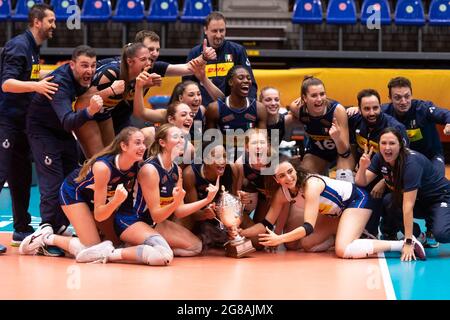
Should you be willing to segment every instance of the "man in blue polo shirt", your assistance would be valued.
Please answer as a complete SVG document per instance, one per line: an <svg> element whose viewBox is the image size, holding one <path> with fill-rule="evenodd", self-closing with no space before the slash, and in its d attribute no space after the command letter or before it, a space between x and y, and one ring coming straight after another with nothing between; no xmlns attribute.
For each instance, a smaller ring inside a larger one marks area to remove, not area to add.
<svg viewBox="0 0 450 320"><path fill-rule="evenodd" d="M249 99L256 99L257 91L257 86L245 48L241 45L225 39L226 29L226 21L224 15L219 12L213 12L206 17L205 22L204 30L207 41L207 45L216 50L217 60L208 60L205 69L206 76L211 79L215 86L225 93L225 82L226 76L231 68L236 65L243 65L248 71L252 81L252 87L250 88ZM188 61L199 56L205 47L205 44L199 44L190 51L187 58ZM207 106L213 101L205 89L200 85L203 106ZM194 76L183 77L183 80L191 80L201 82Z"/></svg>
<svg viewBox="0 0 450 320"><path fill-rule="evenodd" d="M34 231L30 225L31 219L28 209L30 197L31 175L31 167L30 150L25 131L25 120L28 107L35 91L49 97L57 91L58 85L50 82L51 76L39 81L40 69L40 47L44 41L52 37L55 27L55 15L51 6L44 4L36 4L29 11L29 28L23 33L15 37L6 43L0 57L0 75L1 79L0 98L0 193L7 180L12 200L14 226L13 245L18 245L26 236Z"/></svg>
<svg viewBox="0 0 450 320"><path fill-rule="evenodd" d="M78 111L73 111L72 104L79 96L86 92L90 85L96 69L96 52L89 46L82 45L75 48L70 62L59 67L50 74L53 82L59 85L57 92L50 98L42 94L35 95L30 105L27 117L27 133L37 170L40 194L40 212L42 220L41 226L50 224L53 228L55 233L61 233L70 223L61 208L58 196L60 187L66 176L78 166L77 143L73 135L72 131L92 119L95 114L100 111L103 105L103 101L100 96L94 95L90 100L88 106ZM44 254L50 256L54 255L44 247Z"/></svg>

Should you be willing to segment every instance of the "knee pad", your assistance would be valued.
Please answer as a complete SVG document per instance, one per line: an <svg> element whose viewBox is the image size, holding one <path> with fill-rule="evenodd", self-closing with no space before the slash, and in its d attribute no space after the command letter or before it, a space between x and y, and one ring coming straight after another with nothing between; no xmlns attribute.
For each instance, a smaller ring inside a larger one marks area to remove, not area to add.
<svg viewBox="0 0 450 320"><path fill-rule="evenodd" d="M166 248L166 249L171 251L171 249L169 245L165 239L159 234L155 234L155 235L150 236L144 241L143 245L154 246L159 245Z"/></svg>
<svg viewBox="0 0 450 320"><path fill-rule="evenodd" d="M354 178L352 170L348 169L337 169L336 172L336 180L348 181L349 182L354 183Z"/></svg>
<svg viewBox="0 0 450 320"><path fill-rule="evenodd" d="M173 259L173 255L172 250L168 250L164 247L159 245L152 246L146 245L141 245L137 247L137 255L139 260L143 263L154 266L164 266L170 264Z"/></svg>
<svg viewBox="0 0 450 320"><path fill-rule="evenodd" d="M353 259L366 258L373 253L374 248L373 247L373 240L363 239L359 239L352 241L345 249L345 250L343 258L349 259Z"/></svg>
<svg viewBox="0 0 450 320"><path fill-rule="evenodd" d="M334 236L330 236L330 237L321 243L315 245L306 251L309 252L324 252L331 248L333 246L334 246L335 241Z"/></svg>
<svg viewBox="0 0 450 320"><path fill-rule="evenodd" d="M69 244L69 249L68 247L69 253L70 253L75 256L77 256L79 252L87 248L87 247L83 245L77 237L73 237L72 239L71 237Z"/></svg>

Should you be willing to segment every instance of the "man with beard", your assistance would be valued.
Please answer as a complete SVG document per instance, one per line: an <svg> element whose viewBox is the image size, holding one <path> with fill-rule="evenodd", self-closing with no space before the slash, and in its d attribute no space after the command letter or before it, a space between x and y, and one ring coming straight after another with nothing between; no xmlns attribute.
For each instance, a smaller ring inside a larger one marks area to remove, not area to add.
<svg viewBox="0 0 450 320"><path fill-rule="evenodd" d="M402 135L406 145L408 145L408 139L405 127L394 118L382 112L380 104L380 95L375 89L364 89L358 93L357 97L359 109L359 112L349 118L350 142L355 155L355 159L357 163L364 152L364 150L372 148L375 152L379 151L378 142L380 133L387 127L393 127L399 130ZM366 227L367 232L374 236L378 235L378 228L382 207L382 199L385 192L385 184L383 179L380 177L366 187L370 192L373 199L373 211L370 219Z"/></svg>
<svg viewBox="0 0 450 320"><path fill-rule="evenodd" d="M248 71L252 81L252 85L249 94L249 99L256 99L257 91L257 86L245 48L239 44L231 41L225 40L226 28L226 21L224 15L219 12L213 12L206 17L205 21L204 32L208 47L206 46L205 42L194 47L188 54L187 62L201 54L205 47L215 49L217 56L217 60L208 60L205 69L206 76L211 79L215 86L216 86L225 94L226 76L231 68L236 65L243 65ZM205 89L200 85L203 103L206 106L214 101ZM200 83L200 81L194 76L183 77L183 80L191 80Z"/></svg>
<svg viewBox="0 0 450 320"><path fill-rule="evenodd" d="M88 107L76 112L72 110L72 103L89 88L96 68L96 52L88 46L83 45L75 48L70 62L61 66L51 73L52 82L58 84L58 91L51 97L41 94L36 95L31 102L27 118L27 132L36 166L41 197L40 210L42 220L41 225L50 224L56 233L62 234L70 223L61 210L58 196L60 187L65 177L77 167L77 150L76 141L71 131L80 127L87 121L92 120L94 115L101 110L104 101L96 94L90 99ZM61 255L61 251L53 254L44 248L44 255Z"/></svg>
<svg viewBox="0 0 450 320"><path fill-rule="evenodd" d="M36 4L29 11L28 21L29 29L7 42L0 54L0 75L1 79L0 98L0 193L7 180L9 186L12 200L14 226L13 245L19 245L23 239L34 231L30 225L31 217L28 211L32 171L31 167L30 150L25 131L25 122L27 109L35 92L49 97L58 90L58 85L50 82L51 76L39 81L40 71L40 47L42 43L53 36L53 31L56 27L55 16L52 7L46 4ZM6 251L6 248L0 245L0 253Z"/></svg>

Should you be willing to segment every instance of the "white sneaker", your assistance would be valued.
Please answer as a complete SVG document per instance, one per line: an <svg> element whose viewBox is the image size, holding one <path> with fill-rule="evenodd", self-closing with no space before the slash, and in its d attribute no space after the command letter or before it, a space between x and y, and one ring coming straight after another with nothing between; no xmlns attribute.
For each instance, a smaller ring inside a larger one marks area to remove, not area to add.
<svg viewBox="0 0 450 320"><path fill-rule="evenodd" d="M44 239L53 233L53 227L49 224L44 224L39 227L35 232L25 238L21 243L19 249L19 253L23 255L33 255L37 253L38 249L44 246Z"/></svg>
<svg viewBox="0 0 450 320"><path fill-rule="evenodd" d="M114 247L111 241L105 241L95 245L82 250L78 253L76 257L76 261L82 263L106 263L110 254L114 251Z"/></svg>

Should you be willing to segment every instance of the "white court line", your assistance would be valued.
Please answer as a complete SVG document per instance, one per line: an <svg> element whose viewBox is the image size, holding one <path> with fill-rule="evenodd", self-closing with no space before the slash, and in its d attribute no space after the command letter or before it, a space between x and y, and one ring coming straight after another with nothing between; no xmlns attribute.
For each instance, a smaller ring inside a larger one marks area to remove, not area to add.
<svg viewBox="0 0 450 320"><path fill-rule="evenodd" d="M380 252L379 254L378 252L378 258L382 277L384 286L385 288L386 296L387 300L397 300L395 293L395 292L387 264L384 253Z"/></svg>

